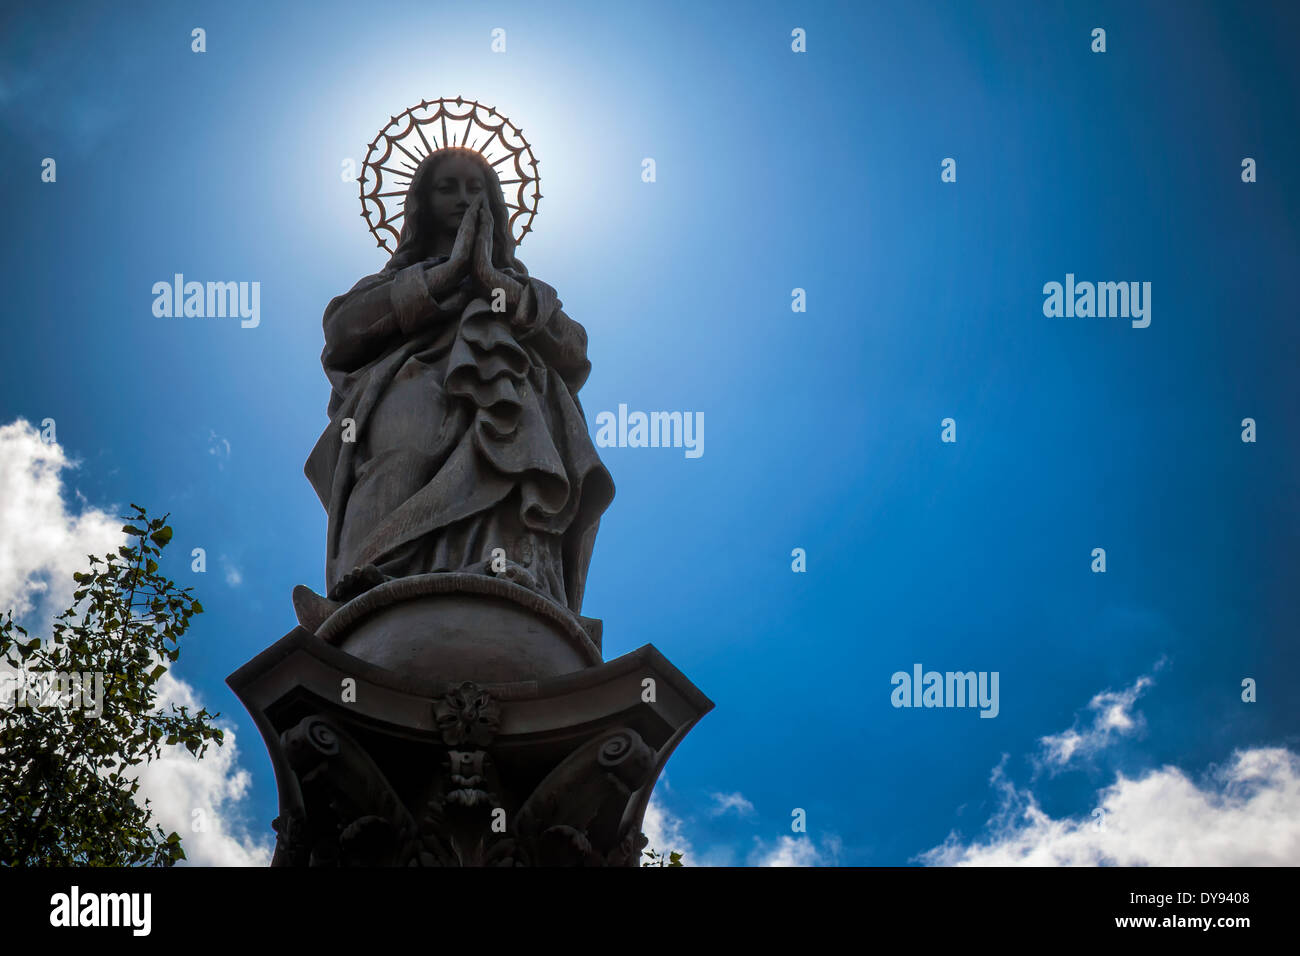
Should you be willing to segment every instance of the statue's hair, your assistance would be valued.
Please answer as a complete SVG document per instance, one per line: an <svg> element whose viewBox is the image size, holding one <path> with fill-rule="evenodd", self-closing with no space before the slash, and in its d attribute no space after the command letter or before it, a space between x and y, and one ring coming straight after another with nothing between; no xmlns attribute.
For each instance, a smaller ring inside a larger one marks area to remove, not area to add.
<svg viewBox="0 0 1300 956"><path fill-rule="evenodd" d="M431 257L434 237L428 218L430 196L437 169L442 162L454 156L462 156L476 163L484 177L485 189L493 219L493 264L498 269L508 267L526 275L526 267L514 257L515 242L510 230L510 211L506 204L497 172L477 151L461 147L446 147L432 152L419 163L408 187L404 207L403 226L398 244L383 272L393 272Z"/></svg>

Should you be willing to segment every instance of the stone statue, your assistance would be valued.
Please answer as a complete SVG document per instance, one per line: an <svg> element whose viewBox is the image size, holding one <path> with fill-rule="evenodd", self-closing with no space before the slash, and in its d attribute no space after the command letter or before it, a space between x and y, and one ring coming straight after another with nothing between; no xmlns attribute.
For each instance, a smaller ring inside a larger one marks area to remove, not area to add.
<svg viewBox="0 0 1300 956"><path fill-rule="evenodd" d="M636 866L647 841L640 828L655 782L676 745L713 704L650 644L605 662L601 620L581 615L584 584L599 521L615 490L593 446L577 395L589 372L584 329L566 316L553 288L531 276L513 252L532 224L540 194L536 160L520 130L489 106L460 98L425 101L392 118L371 144L359 196L371 232L392 256L384 269L331 301L325 312L323 366L331 385L330 422L309 456L305 471L328 514L327 596L295 587L298 626L227 678L264 736L280 793L274 866Z"/></svg>
<svg viewBox="0 0 1300 956"><path fill-rule="evenodd" d="M599 518L614 496L613 483L591 442L577 394L590 372L584 328L565 314L553 288L530 275L517 258L498 172L474 149L445 147L421 159L407 189L400 240L385 268L329 303L324 315L323 366L333 388L328 411L331 420L306 462L306 473L328 513L327 587L330 603L345 602L387 580L431 572L464 572L502 575L578 615Z"/></svg>

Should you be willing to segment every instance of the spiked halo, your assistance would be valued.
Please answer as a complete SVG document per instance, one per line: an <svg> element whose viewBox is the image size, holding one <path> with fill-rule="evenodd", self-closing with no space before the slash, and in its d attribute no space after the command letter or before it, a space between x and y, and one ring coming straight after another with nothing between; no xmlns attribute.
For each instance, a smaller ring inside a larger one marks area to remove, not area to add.
<svg viewBox="0 0 1300 956"><path fill-rule="evenodd" d="M418 164L431 153L446 147L469 148L479 153L497 171L510 215L509 227L518 245L531 230L541 195L537 160L519 128L489 106L459 97L424 101L393 117L371 142L359 183L363 217L380 247L392 254L399 240L406 192Z"/></svg>

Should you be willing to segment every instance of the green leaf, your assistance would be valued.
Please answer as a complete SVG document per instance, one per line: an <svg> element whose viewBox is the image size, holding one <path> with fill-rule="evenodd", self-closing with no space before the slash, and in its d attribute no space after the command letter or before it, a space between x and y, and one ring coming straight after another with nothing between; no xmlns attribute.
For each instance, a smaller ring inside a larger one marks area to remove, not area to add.
<svg viewBox="0 0 1300 956"><path fill-rule="evenodd" d="M191 614L203 611L190 588L181 588L159 573L160 548L174 537L165 515L155 520L137 505L134 514L121 516L129 545L101 556L86 555L87 563L74 573L74 604L55 617L47 642L27 634L9 615L0 614L0 658L53 671L100 671L117 705L97 720L56 708L0 712L0 865L89 866L171 865L186 858L179 839L158 827L149 801L140 804L138 768L158 758L163 743L182 744L200 759L212 741L220 746L223 734L211 722L221 715L172 706L173 716L161 714L155 684L179 656L178 637L186 631Z"/></svg>

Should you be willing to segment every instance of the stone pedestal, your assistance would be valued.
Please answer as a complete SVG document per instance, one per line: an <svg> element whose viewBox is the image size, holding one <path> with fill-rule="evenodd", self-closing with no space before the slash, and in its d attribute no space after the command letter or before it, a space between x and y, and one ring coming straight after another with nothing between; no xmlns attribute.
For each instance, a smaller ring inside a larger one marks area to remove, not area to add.
<svg viewBox="0 0 1300 956"><path fill-rule="evenodd" d="M518 585L481 575L431 574L390 581L343 605L312 632L301 625L232 674L227 681L253 717L270 752L279 791L278 843L272 865L319 866L637 865L645 840L640 829L647 802L666 761L685 734L714 705L650 644L611 662L600 662L600 622L574 616Z"/></svg>

